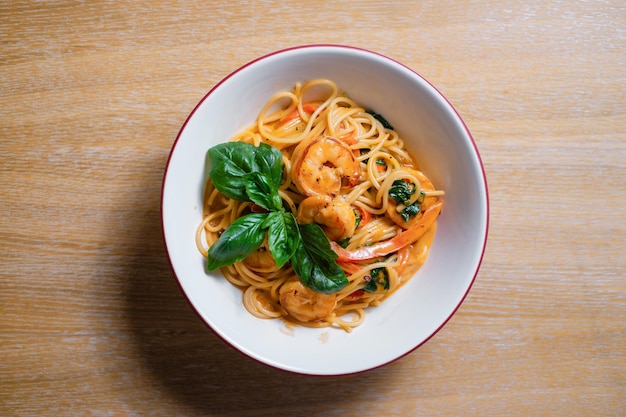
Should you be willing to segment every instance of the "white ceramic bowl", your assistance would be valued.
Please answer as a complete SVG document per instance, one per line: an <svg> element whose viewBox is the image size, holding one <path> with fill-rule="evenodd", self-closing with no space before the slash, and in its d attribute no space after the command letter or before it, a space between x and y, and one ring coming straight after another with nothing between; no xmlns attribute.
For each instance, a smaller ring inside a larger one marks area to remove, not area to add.
<svg viewBox="0 0 626 417"><path fill-rule="evenodd" d="M411 69L382 55L361 49L334 45L309 45L275 52L248 63L227 76L206 95L192 112L181 129L172 149L165 173L162 191L162 222L164 238L170 263L184 293L199 315L218 336L246 355L270 366L297 373L320 375L351 374L379 367L411 352L433 336L451 317L465 298L478 272L486 243L488 224L488 199L485 175L475 142L457 112L435 87ZM378 307L367 310L366 322L351 333L335 328L314 329L287 325L282 321L258 319L249 314L242 305L242 293L225 280L219 273L207 274L204 260L195 246L194 234L201 220L201 206L205 175L205 156L210 147L229 140L234 134L251 123L267 100L276 92L293 88L294 83L315 78L330 78L354 100L384 116L404 138L425 172L437 186L446 192L444 209L438 221L438 230L427 262L409 282Z"/></svg>

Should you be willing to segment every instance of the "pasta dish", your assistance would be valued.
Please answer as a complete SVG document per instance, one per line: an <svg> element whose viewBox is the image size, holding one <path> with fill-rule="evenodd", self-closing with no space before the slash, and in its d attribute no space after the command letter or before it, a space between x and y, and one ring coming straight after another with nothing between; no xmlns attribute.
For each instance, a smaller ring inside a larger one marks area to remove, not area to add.
<svg viewBox="0 0 626 417"><path fill-rule="evenodd" d="M203 197L203 220L196 233L196 244L207 260L207 270L220 269L228 281L243 291L243 304L250 313L259 318L279 318L302 325L317 327L335 326L349 331L364 322L366 308L379 304L411 278L425 261L436 232L436 222L443 205L443 195L423 173L398 134L382 116L366 109L354 101L330 80L317 79L295 85L293 90L276 93L261 110L254 124L240 132L228 142L209 149L208 163L209 177Z"/></svg>

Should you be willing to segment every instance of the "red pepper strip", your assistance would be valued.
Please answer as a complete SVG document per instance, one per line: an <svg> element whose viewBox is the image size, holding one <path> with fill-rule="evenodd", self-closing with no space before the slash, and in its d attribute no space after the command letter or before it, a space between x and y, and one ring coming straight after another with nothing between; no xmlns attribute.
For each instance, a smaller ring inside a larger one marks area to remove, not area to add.
<svg viewBox="0 0 626 417"><path fill-rule="evenodd" d="M282 126L288 122L295 119L300 117L300 115L297 106L287 115L280 120L279 126ZM315 112L319 105L312 103L303 103L302 108L303 112L307 114L311 114Z"/></svg>
<svg viewBox="0 0 626 417"><path fill-rule="evenodd" d="M352 293L344 298L347 301L355 301L361 298L365 293L363 290L357 290Z"/></svg>
<svg viewBox="0 0 626 417"><path fill-rule="evenodd" d="M357 261L366 260L379 257L383 257L389 254L416 242L432 225L438 217L443 206L443 199L438 199L434 204L427 208L417 223L411 228L386 241L363 247L350 251L342 248L334 242L331 242L331 247L338 256L338 261Z"/></svg>
<svg viewBox="0 0 626 417"><path fill-rule="evenodd" d="M353 145L357 143L357 141L355 137L355 132L353 131L348 134L338 139L349 145ZM360 155L360 151L359 150L355 150L358 151L358 154L354 156L356 156Z"/></svg>

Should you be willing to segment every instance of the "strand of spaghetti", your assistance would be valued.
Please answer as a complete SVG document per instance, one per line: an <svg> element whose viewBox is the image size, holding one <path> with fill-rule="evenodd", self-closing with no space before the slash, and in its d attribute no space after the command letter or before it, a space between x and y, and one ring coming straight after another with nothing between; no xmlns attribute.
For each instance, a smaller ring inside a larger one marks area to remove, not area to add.
<svg viewBox="0 0 626 417"><path fill-rule="evenodd" d="M237 273L233 266L229 266L221 268L222 273L229 282L234 285L241 288L245 288L249 286L248 282L242 279Z"/></svg>
<svg viewBox="0 0 626 417"><path fill-rule="evenodd" d="M297 107L299 101L299 97L294 92L283 91L285 92L280 92L274 95L270 98L262 109L257 117L259 124L256 126L261 126L261 123L264 124L273 122L279 120L289 114L293 109ZM282 100L286 98L291 101L289 105L283 109L272 113L268 116L264 116L277 102Z"/></svg>
<svg viewBox="0 0 626 417"><path fill-rule="evenodd" d="M246 309L253 315L260 318L279 318L282 314L277 307L265 293L252 286L250 286L244 291L243 302Z"/></svg>
<svg viewBox="0 0 626 417"><path fill-rule="evenodd" d="M257 147L261 141L261 137L258 133L254 132L250 129L249 129L242 132L231 139L232 142L238 141L241 142L253 144Z"/></svg>
<svg viewBox="0 0 626 417"><path fill-rule="evenodd" d="M353 328L357 327L363 323L365 319L365 313L363 308L354 308L350 309L347 309L329 320L333 324L338 326L345 330L350 333ZM344 320L341 318L339 318L351 313L353 313L357 316L350 321Z"/></svg>
<svg viewBox="0 0 626 417"><path fill-rule="evenodd" d="M372 184L369 180L366 180L352 189L349 194L345 195L344 198L345 201L350 204L354 204L357 200L366 190L370 188Z"/></svg>
<svg viewBox="0 0 626 417"><path fill-rule="evenodd" d="M207 215L202 224L202 225L206 230L208 232L217 232L227 227L228 224L226 215L231 213L236 203L231 200L227 206L220 210L213 213ZM208 224L216 220L221 218L222 219L214 224Z"/></svg>
<svg viewBox="0 0 626 417"><path fill-rule="evenodd" d="M208 255L208 249L206 248L202 238L206 223L211 219L205 218L199 227L196 229L195 240L196 245L202 256L207 257Z"/></svg>
<svg viewBox="0 0 626 417"><path fill-rule="evenodd" d="M309 135L315 121L320 113L325 110L328 105L337 94L337 86L329 80L316 80L316 81L308 84L303 89L299 98L300 102L305 91L315 85L323 84L331 87L332 92L328 98L321 103L306 123L306 125L301 134L295 137L282 138L272 134L272 130L265 125L261 117L258 120L258 128L261 134L267 139L272 140L278 143L287 144L295 144L300 142ZM272 101L264 107L265 112L271 107Z"/></svg>
<svg viewBox="0 0 626 417"><path fill-rule="evenodd" d="M407 246L417 241L430 227L436 220L440 213L443 206L443 200L439 199L436 203L426 209L419 221L414 227L403 232L393 238L386 241L377 243L371 246L362 247L351 251L346 250L342 248L335 242L331 242L331 246L337 255L340 261L355 261L366 260L385 256L391 253Z"/></svg>
<svg viewBox="0 0 626 417"><path fill-rule="evenodd" d="M442 190L422 190L423 194L426 196L441 196L445 195L445 192Z"/></svg>
<svg viewBox="0 0 626 417"><path fill-rule="evenodd" d="M204 217L202 222L196 230L195 240L198 248L204 257L208 256L208 249L205 247L212 245L216 239L212 238L212 234L219 231L227 226L227 219L226 214L230 213L233 209L235 201L229 201L228 205L222 209ZM217 218L221 218L221 220L215 224L211 225L210 223ZM203 231L205 239L203 241Z"/></svg>
<svg viewBox="0 0 626 417"><path fill-rule="evenodd" d="M286 191L281 189L279 189L279 195L283 201L287 203L292 213L295 215L297 214L297 209L294 201L290 194Z"/></svg>
<svg viewBox="0 0 626 417"><path fill-rule="evenodd" d="M378 215L385 213L387 210L387 201L384 201L380 207L376 208L378 206L374 198L370 195L364 193L357 196L357 199L352 203L356 205L357 203L361 205L361 207L366 208L371 214Z"/></svg>
<svg viewBox="0 0 626 417"><path fill-rule="evenodd" d="M378 137L380 137L381 133L384 134L384 132L377 128L377 123L375 123L375 119L371 115L367 113L363 110L358 116L355 120L356 122L360 123L362 127L369 125L369 129L365 130L361 134L357 136L357 140L363 140L373 138L378 131Z"/></svg>
<svg viewBox="0 0 626 417"><path fill-rule="evenodd" d="M204 207L207 208L212 205L213 205L216 199L220 198L224 199L225 197L213 186L211 181L207 181L207 186L205 192L205 202Z"/></svg>
<svg viewBox="0 0 626 417"><path fill-rule="evenodd" d="M367 162L367 171L372 184L376 189L380 189L382 181L383 181L395 170L400 168L399 162L390 153L379 151L372 155ZM379 160L386 164L381 166ZM384 170L379 169L382 166Z"/></svg>
<svg viewBox="0 0 626 417"><path fill-rule="evenodd" d="M329 128L329 132L331 136L338 137L340 136L337 131L342 122L352 115L357 114L363 110L359 108L340 106L339 104L343 102L345 103L345 99L342 97L336 97L329 105L329 110L327 113L327 120Z"/></svg>
<svg viewBox="0 0 626 417"><path fill-rule="evenodd" d="M262 276L257 274L245 265L245 263L238 262L233 265L238 274L251 286L254 286L258 288L267 288L271 287L272 283Z"/></svg>
<svg viewBox="0 0 626 417"><path fill-rule="evenodd" d="M366 138L357 138L361 144L360 147L362 148L364 147L369 149L369 151L363 155L359 157L360 160L364 160L370 158L384 147L385 141L388 136L386 132L382 131L380 137Z"/></svg>
<svg viewBox="0 0 626 417"><path fill-rule="evenodd" d="M351 239L346 249L352 250L377 242L385 241L395 237L401 232L401 228L389 220L383 217L379 217L372 220L359 229Z"/></svg>

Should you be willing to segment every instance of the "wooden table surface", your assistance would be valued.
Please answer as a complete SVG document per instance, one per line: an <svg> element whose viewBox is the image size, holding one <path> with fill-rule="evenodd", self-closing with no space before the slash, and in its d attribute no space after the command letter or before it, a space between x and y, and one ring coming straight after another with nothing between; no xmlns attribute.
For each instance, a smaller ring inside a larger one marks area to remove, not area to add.
<svg viewBox="0 0 626 417"><path fill-rule="evenodd" d="M13 1L0 3L0 416L166 415L171 416L625 416L626 409L626 7L622 1L368 1L249 2L225 1ZM168 263L159 227L161 182L170 147L190 111L211 87L235 68L259 56L286 47L309 43L341 43L375 50L408 65L435 84L457 108L475 137L488 177L491 213L489 239L482 267L469 296L451 321L424 346L397 362L364 374L340 377L308 377L279 371L251 360L225 344L200 321L180 291Z"/></svg>

